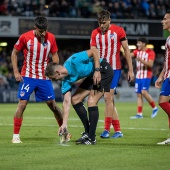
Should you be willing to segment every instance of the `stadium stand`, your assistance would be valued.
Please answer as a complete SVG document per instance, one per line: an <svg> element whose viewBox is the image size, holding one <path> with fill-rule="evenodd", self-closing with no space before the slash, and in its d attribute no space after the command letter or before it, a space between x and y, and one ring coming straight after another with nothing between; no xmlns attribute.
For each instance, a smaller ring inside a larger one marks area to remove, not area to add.
<svg viewBox="0 0 170 170"><path fill-rule="evenodd" d="M0 5L0 15L7 16L33 16L42 15L52 17L65 17L88 18L96 18L96 12L102 9L106 9L110 11L112 19L161 19L167 9L170 9L170 5L169 0L113 0L109 0L105 1L101 0L1 0Z"/></svg>

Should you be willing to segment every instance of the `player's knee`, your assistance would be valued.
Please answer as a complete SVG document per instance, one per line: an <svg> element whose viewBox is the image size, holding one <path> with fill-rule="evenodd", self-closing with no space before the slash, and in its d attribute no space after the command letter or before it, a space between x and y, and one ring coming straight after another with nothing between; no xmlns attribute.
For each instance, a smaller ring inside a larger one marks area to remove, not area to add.
<svg viewBox="0 0 170 170"><path fill-rule="evenodd" d="M105 93L104 96L105 103L110 103L111 102L112 103L113 102L113 98L111 94L112 93Z"/></svg>
<svg viewBox="0 0 170 170"><path fill-rule="evenodd" d="M148 93L148 91L147 90L143 90L141 91L142 95L147 95Z"/></svg>
<svg viewBox="0 0 170 170"><path fill-rule="evenodd" d="M97 100L96 102L94 98L88 98L88 99L87 103L88 107L96 106L97 104Z"/></svg>
<svg viewBox="0 0 170 170"><path fill-rule="evenodd" d="M80 102L81 102L80 99L81 98L77 95L73 95L71 99L71 101L72 105L76 104Z"/></svg>

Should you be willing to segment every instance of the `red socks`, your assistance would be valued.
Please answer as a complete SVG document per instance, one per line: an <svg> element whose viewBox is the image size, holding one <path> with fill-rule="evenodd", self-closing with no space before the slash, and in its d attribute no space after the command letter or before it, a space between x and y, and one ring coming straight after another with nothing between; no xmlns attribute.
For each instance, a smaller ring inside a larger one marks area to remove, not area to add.
<svg viewBox="0 0 170 170"><path fill-rule="evenodd" d="M165 103L160 103L159 105L167 114L170 119L170 103L168 102L163 102Z"/></svg>
<svg viewBox="0 0 170 170"><path fill-rule="evenodd" d="M112 120L112 118L110 117L105 117L105 125L104 129L110 132L110 128L111 124L112 124L115 132L122 131L120 129L120 125L119 120Z"/></svg>
<svg viewBox="0 0 170 170"><path fill-rule="evenodd" d="M15 118L15 116L13 120L14 122L14 126L13 133L15 134L19 134L20 130L22 124L23 118Z"/></svg>
<svg viewBox="0 0 170 170"><path fill-rule="evenodd" d="M159 106L167 113L169 120L168 118L169 124L169 129L170 127L170 103L168 102L163 102L165 103L160 103Z"/></svg>
<svg viewBox="0 0 170 170"><path fill-rule="evenodd" d="M105 125L104 129L110 132L110 127L112 123L112 118L110 117L105 117Z"/></svg>
<svg viewBox="0 0 170 170"><path fill-rule="evenodd" d="M155 108L156 106L154 101L153 101L149 103L152 108Z"/></svg>
<svg viewBox="0 0 170 170"><path fill-rule="evenodd" d="M143 107L142 106L138 106L137 109L137 114L142 114L142 111Z"/></svg>
<svg viewBox="0 0 170 170"><path fill-rule="evenodd" d="M116 132L120 132L121 130L120 129L120 125L119 120L112 120L112 118L110 117L105 117L105 124L104 129L110 132L110 127L112 123L115 133Z"/></svg>
<svg viewBox="0 0 170 170"><path fill-rule="evenodd" d="M112 120L112 124L114 128L114 131L116 132L120 131L119 132L121 131L120 127L120 123L119 120Z"/></svg>

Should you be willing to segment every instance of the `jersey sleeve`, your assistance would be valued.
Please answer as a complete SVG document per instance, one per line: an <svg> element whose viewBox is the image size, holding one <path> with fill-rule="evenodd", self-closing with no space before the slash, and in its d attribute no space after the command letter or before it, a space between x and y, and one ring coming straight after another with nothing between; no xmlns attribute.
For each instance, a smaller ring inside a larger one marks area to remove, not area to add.
<svg viewBox="0 0 170 170"><path fill-rule="evenodd" d="M150 50L149 55L149 60L155 60L155 52L152 50Z"/></svg>
<svg viewBox="0 0 170 170"><path fill-rule="evenodd" d="M121 27L120 28L120 41L126 40L127 39L126 36L125 30Z"/></svg>
<svg viewBox="0 0 170 170"><path fill-rule="evenodd" d="M138 50L137 49L133 51L134 57L138 56L137 55L137 52Z"/></svg>
<svg viewBox="0 0 170 170"><path fill-rule="evenodd" d="M96 46L96 38L95 31L92 31L90 42L90 46Z"/></svg>
<svg viewBox="0 0 170 170"><path fill-rule="evenodd" d="M22 51L23 50L26 43L25 44L25 39L24 35L21 35L18 40L14 46L14 48L18 51Z"/></svg>
<svg viewBox="0 0 170 170"><path fill-rule="evenodd" d="M62 82L62 86L61 90L62 94L64 94L68 91L71 91L72 87L72 83L71 83L68 81L67 80L65 77L64 80Z"/></svg>

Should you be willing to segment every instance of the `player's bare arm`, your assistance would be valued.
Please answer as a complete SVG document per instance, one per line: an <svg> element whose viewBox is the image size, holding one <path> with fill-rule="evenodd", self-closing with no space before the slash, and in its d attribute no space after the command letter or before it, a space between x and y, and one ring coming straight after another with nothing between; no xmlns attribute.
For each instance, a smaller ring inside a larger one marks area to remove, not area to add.
<svg viewBox="0 0 170 170"><path fill-rule="evenodd" d="M137 61L139 61L148 67L152 68L154 63L154 61L152 60L147 61L143 60L140 58L136 58Z"/></svg>
<svg viewBox="0 0 170 170"><path fill-rule="evenodd" d="M161 88L162 83L164 79L165 68L164 67L160 74L158 78L155 83L155 87L157 88Z"/></svg>
<svg viewBox="0 0 170 170"><path fill-rule="evenodd" d="M17 51L14 47L11 55L11 59L13 68L13 70L16 81L23 81L23 79L18 69L18 63L17 65L18 61L17 58L19 51Z"/></svg>
<svg viewBox="0 0 170 170"><path fill-rule="evenodd" d="M94 49L87 50L88 55L89 57L93 57L94 60L95 70L93 77L94 85L98 85L99 84L101 80L100 65L100 58L98 49L92 48Z"/></svg>
<svg viewBox="0 0 170 170"><path fill-rule="evenodd" d="M63 132L65 131L63 130L67 128L68 119L70 111L71 101L71 92L69 91L64 94L63 106L62 111L63 109L63 123L61 127L59 128L58 135Z"/></svg>
<svg viewBox="0 0 170 170"><path fill-rule="evenodd" d="M52 55L52 61L55 63L59 64L59 57L57 52L53 54Z"/></svg>
<svg viewBox="0 0 170 170"><path fill-rule="evenodd" d="M124 41L122 41L122 46L124 50L125 56L128 66L129 69L128 74L128 81L130 82L134 80L134 74L133 70L132 59L130 55L130 51L128 45L128 41L126 40Z"/></svg>

